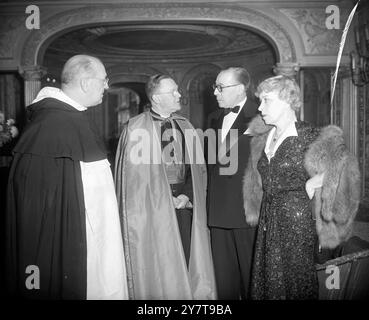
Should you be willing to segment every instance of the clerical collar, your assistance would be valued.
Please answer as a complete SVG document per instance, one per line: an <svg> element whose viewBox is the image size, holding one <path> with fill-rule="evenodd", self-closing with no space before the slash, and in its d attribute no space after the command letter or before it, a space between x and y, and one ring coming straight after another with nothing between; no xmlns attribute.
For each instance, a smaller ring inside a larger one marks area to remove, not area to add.
<svg viewBox="0 0 369 320"><path fill-rule="evenodd" d="M167 119L171 117L171 115L167 116L165 116L160 114L152 108L151 108L150 112L155 116L161 118L163 120Z"/></svg>
<svg viewBox="0 0 369 320"><path fill-rule="evenodd" d="M83 111L87 110L87 108L83 106L65 94L61 89L54 87L45 87L40 90L40 91L37 96L32 102L33 103L40 101L46 98L53 98L66 103L79 111Z"/></svg>

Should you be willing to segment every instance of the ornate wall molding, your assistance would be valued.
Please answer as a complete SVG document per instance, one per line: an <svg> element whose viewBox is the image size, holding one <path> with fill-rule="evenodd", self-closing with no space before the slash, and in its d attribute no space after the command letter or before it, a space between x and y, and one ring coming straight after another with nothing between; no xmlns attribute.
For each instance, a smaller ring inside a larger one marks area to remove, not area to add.
<svg viewBox="0 0 369 320"><path fill-rule="evenodd" d="M186 90L187 92L189 89L191 80L193 80L198 74L205 73L209 73L218 74L222 68L217 65L208 63L206 64L202 64L194 66L185 73L180 85L180 87Z"/></svg>
<svg viewBox="0 0 369 320"><path fill-rule="evenodd" d="M25 88L24 86L25 94L25 106L26 106L30 105L37 94L40 91L41 87L41 79L47 72L46 68L36 65L34 66L27 66L19 68L19 73L21 74L25 81L24 80Z"/></svg>
<svg viewBox="0 0 369 320"><path fill-rule="evenodd" d="M282 75L290 77L296 77L300 68L299 69L299 65L296 63L277 63L275 67L274 65L273 72L277 75Z"/></svg>
<svg viewBox="0 0 369 320"><path fill-rule="evenodd" d="M30 35L24 43L21 58L21 65L32 65L41 63L43 58L44 52L47 45L51 40L64 32L84 25L125 22L140 22L165 21L188 22L211 21L242 25L251 28L268 39L276 49L280 62L292 62L296 60L296 51L293 42L288 33L281 24L262 12L256 10L234 5L206 4L176 3L144 4L127 4L103 6L92 6L61 12L49 18L42 23L42 28L36 31L32 31Z"/></svg>
<svg viewBox="0 0 369 320"><path fill-rule="evenodd" d="M21 32L20 30L25 28L24 25L24 17L11 15L12 16L6 16L0 15L0 59L12 58L14 54L13 52L14 48L14 40L17 36L17 34Z"/></svg>
<svg viewBox="0 0 369 320"><path fill-rule="evenodd" d="M194 105L194 96L195 92L191 92L191 84L193 87L193 82L199 81L199 76L202 75L206 78L210 76L217 75L221 69L218 65L207 63L205 64L199 64L192 67L185 72L179 85L181 91L182 97L182 102L183 108L185 112L184 115L190 117L191 113L196 111L197 105ZM198 95L200 92L197 92Z"/></svg>
<svg viewBox="0 0 369 320"><path fill-rule="evenodd" d="M47 74L47 70L45 67L37 65L33 66L27 66L21 67L19 68L19 72L26 81L30 81L35 80L41 81L41 78L45 75Z"/></svg>
<svg viewBox="0 0 369 320"><path fill-rule="evenodd" d="M132 64L128 65L124 65L121 64L117 65L112 65L106 68L107 74L111 75L109 83L112 84L122 82L146 82L149 76L153 74L163 72L162 70L155 69L151 67L144 65L134 65Z"/></svg>
<svg viewBox="0 0 369 320"><path fill-rule="evenodd" d="M181 99L187 102L183 109L188 113L184 115L188 117L195 128L200 128L205 129L208 115L217 105L217 104L212 87L212 85L221 69L218 65L207 63L209 64L203 64L192 67L184 76L181 85L183 94Z"/></svg>
<svg viewBox="0 0 369 320"><path fill-rule="evenodd" d="M309 55L337 55L342 33L348 14L347 10L340 10L340 25L341 29L327 29L325 23L327 16L325 12L325 7L321 7L319 8L290 8L280 9L278 10L289 19L299 31L305 48L305 53Z"/></svg>

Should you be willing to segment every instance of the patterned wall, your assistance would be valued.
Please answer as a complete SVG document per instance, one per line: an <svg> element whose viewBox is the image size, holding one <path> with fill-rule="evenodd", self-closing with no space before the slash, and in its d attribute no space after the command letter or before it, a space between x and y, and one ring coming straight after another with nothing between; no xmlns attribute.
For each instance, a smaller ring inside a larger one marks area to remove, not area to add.
<svg viewBox="0 0 369 320"><path fill-rule="evenodd" d="M359 162L363 175L363 200L365 204L369 206L369 87L367 84L366 86L358 88L359 120Z"/></svg>
<svg viewBox="0 0 369 320"><path fill-rule="evenodd" d="M330 124L330 80L331 68L306 68L300 71L303 73L304 81L304 121L314 124L316 126L321 127Z"/></svg>
<svg viewBox="0 0 369 320"><path fill-rule="evenodd" d="M361 170L363 175L362 188L363 203L369 208L369 83L361 87L357 87L358 91L358 101L359 123L359 143L358 149L359 151L359 161ZM362 2L358 12L358 25L359 29L363 30L365 24L369 24L369 2L365 1L367 2ZM369 51L367 50L367 56L369 53Z"/></svg>

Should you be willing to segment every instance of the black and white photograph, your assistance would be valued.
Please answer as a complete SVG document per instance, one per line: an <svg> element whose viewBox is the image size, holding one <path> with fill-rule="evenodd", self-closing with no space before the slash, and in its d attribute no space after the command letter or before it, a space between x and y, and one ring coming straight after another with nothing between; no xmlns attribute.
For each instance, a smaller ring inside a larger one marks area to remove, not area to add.
<svg viewBox="0 0 369 320"><path fill-rule="evenodd" d="M131 319L237 318L250 306L259 309L305 303L312 306L369 300L369 0L158 0L0 0L0 299L14 307L37 300L45 304L77 299L79 307L84 300L118 300Z"/></svg>

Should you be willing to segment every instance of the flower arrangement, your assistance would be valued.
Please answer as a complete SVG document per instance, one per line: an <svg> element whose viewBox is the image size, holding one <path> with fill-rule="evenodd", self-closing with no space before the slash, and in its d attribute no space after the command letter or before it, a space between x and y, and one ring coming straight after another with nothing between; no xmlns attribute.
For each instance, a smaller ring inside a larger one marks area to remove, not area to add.
<svg viewBox="0 0 369 320"><path fill-rule="evenodd" d="M18 135L18 130L15 125L15 121L13 119L9 119L5 121L4 113L0 112L0 147L1 147L12 139Z"/></svg>

